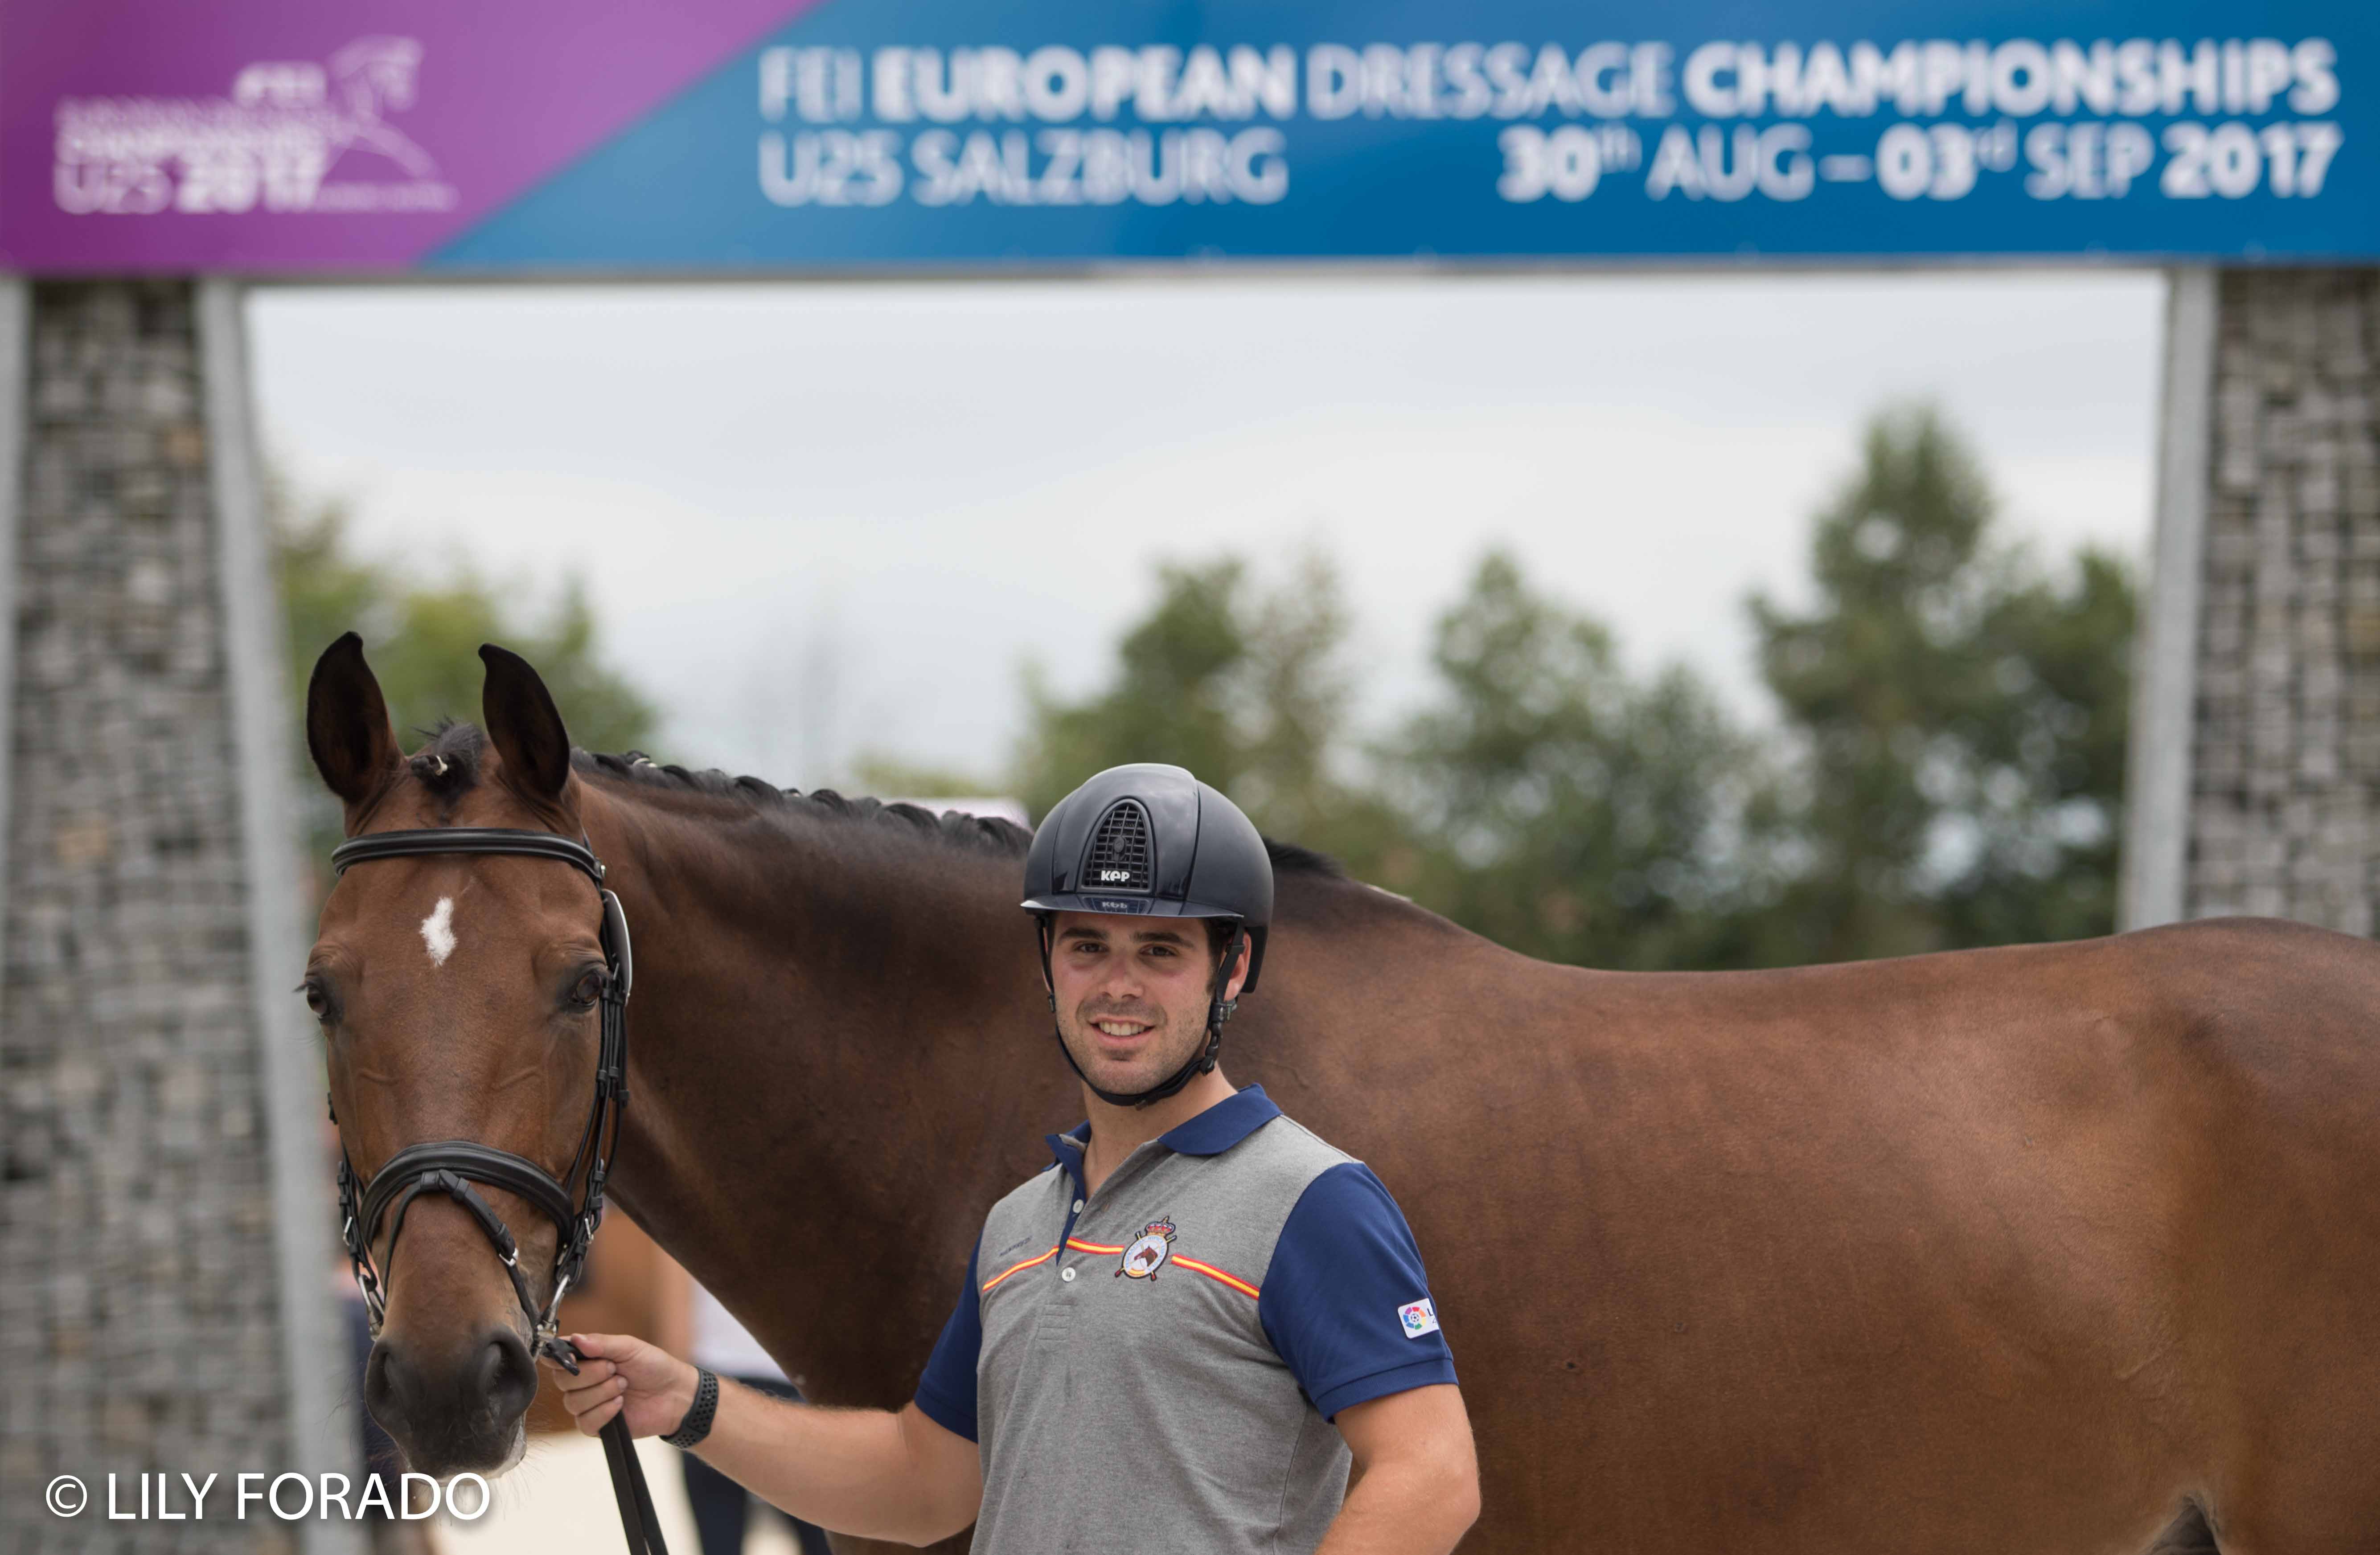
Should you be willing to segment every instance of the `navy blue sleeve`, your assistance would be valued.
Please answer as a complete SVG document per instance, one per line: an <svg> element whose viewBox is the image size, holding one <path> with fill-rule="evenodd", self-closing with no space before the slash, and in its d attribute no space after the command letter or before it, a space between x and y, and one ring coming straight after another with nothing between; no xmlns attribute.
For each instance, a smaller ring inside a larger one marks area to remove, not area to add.
<svg viewBox="0 0 2380 1555"><path fill-rule="evenodd" d="M977 1283L978 1246L971 1251L965 1284L957 1302L931 1354L917 1386L914 1400L922 1413L945 1428L970 1440L978 1440L977 1368L981 1344L980 1296Z"/></svg>
<svg viewBox="0 0 2380 1555"><path fill-rule="evenodd" d="M1360 1162L1330 1167L1307 1186L1285 1224L1261 1286L1257 1310L1264 1331L1309 1398L1326 1419L1352 1405L1416 1387L1456 1380L1450 1349L1439 1326L1420 1255L1405 1220L1383 1184Z"/></svg>

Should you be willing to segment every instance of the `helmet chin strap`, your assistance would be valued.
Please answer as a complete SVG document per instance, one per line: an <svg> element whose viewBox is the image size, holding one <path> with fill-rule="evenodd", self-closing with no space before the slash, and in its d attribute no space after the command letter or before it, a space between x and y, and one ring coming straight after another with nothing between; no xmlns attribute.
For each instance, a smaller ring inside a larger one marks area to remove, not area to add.
<svg viewBox="0 0 2380 1555"><path fill-rule="evenodd" d="M1216 975L1216 996L1210 999L1205 1043L1172 1075L1154 1087L1135 1093L1106 1091L1087 1077L1053 1021L1053 1033L1068 1065L1083 1084L1102 1101L1113 1106L1145 1107L1176 1094L1196 1076L1212 1071L1219 1062L1223 1026L1236 1010L1236 1001L1220 998L1220 990L1228 983L1246 944L1244 931L1235 927ZM1050 938L1049 919L1042 918L1039 930L1040 945L1051 1010L1055 1012L1054 981L1050 972Z"/></svg>

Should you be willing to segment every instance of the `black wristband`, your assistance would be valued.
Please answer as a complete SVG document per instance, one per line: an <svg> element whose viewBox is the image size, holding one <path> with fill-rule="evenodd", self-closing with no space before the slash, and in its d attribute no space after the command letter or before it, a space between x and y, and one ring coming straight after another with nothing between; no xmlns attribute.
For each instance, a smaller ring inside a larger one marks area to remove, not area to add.
<svg viewBox="0 0 2380 1555"><path fill-rule="evenodd" d="M698 1368L698 1377L694 1399L687 1412L674 1430L661 1439L669 1445L689 1450L706 1438L711 1428L719 1398L719 1386L717 1377L707 1368Z"/></svg>

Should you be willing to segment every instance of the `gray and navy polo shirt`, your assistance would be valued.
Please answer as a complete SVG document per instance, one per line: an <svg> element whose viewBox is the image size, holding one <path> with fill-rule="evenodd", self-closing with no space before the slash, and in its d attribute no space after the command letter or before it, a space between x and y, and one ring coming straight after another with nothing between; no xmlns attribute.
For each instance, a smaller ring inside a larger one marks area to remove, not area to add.
<svg viewBox="0 0 2380 1555"><path fill-rule="evenodd" d="M926 1416L980 1444L985 1487L973 1549L1012 1555L1123 1546L1142 1555L1225 1550L1307 1551L1318 1545L1343 1498L1351 1453L1330 1421L1341 1409L1397 1392L1457 1380L1415 1244L1395 1202L1370 1170L1295 1124L1254 1085L1134 1151L1093 1194L1083 1187L1087 1124L1049 1139L1054 1163L1003 1198L988 1215L963 1293L922 1376L915 1400Z"/></svg>

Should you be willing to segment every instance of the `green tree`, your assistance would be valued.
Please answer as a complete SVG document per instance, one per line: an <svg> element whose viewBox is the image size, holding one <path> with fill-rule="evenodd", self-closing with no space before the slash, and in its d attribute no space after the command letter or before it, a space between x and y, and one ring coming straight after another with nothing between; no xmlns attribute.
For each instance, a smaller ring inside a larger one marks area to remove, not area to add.
<svg viewBox="0 0 2380 1555"><path fill-rule="evenodd" d="M1480 562L1464 595L1438 621L1431 661L1443 688L1435 704L1412 720L1382 754L1424 856L1410 895L1501 944L1546 958L1606 967L1706 966L1735 956L1734 901L1747 886L1748 826L1762 791L1759 753L1691 671L1674 666L1640 683L1624 672L1609 633L1599 623L1530 588L1510 554L1492 552Z"/></svg>
<svg viewBox="0 0 2380 1555"><path fill-rule="evenodd" d="M2047 574L2023 548L2000 544L1991 529L1995 502L1977 461L1937 412L1920 405L1879 415L1866 431L1863 468L1817 517L1812 548L1814 605L1799 613L1763 597L1751 601L1764 677L1801 752L1799 780L1788 816L1803 862L1755 929L1757 958L1778 962L1829 960L2107 932L2111 925L2135 591L2120 560L2086 548L2066 578Z"/></svg>
<svg viewBox="0 0 2380 1555"><path fill-rule="evenodd" d="M1277 583L1266 587L1241 559L1160 567L1158 600L1123 639L1108 682L1077 702L1060 698L1037 671L1026 675L1027 721L1014 766L1014 788L1037 817L1092 773L1123 762L1149 761L1180 764L1232 795L1268 835L1331 851L1360 870L1369 870L1398 850L1401 826L1385 803L1353 783L1342 771L1354 754L1346 726L1353 678L1342 660L1348 621L1335 568L1318 555L1295 560Z"/></svg>
<svg viewBox="0 0 2380 1555"><path fill-rule="evenodd" d="M567 581L560 602L540 620L526 615L488 580L467 568L433 578L355 553L346 509L335 500L306 507L278 477L268 492L274 534L275 575L283 607L289 683L301 697L321 651L347 630L359 631L401 737L407 743L443 717L479 718L482 676L477 647L492 640L512 648L538 667L576 743L586 749L615 752L640 747L651 740L658 713L626 679L602 663L594 614L577 578ZM309 769L301 777L310 841L319 856L338 840L339 811Z"/></svg>

